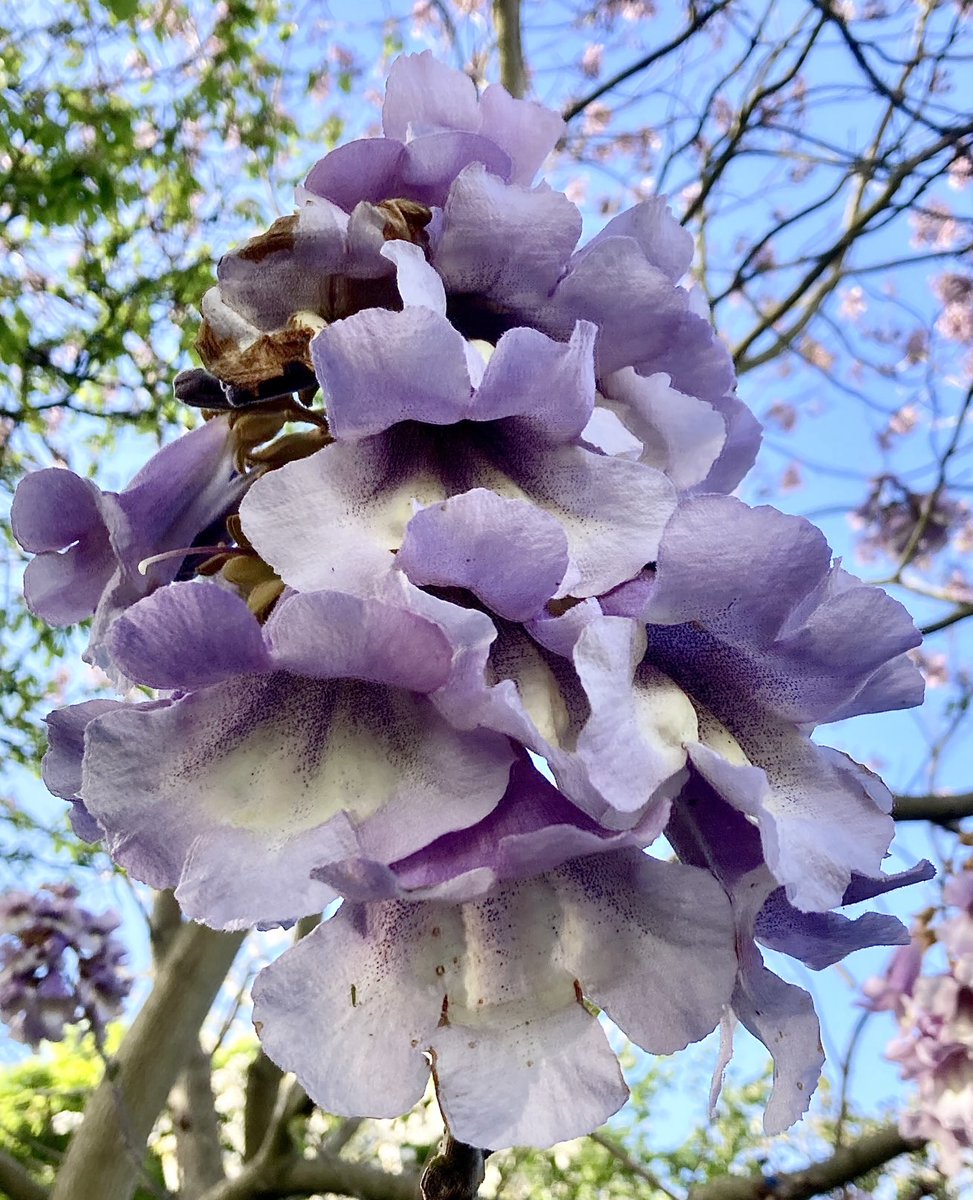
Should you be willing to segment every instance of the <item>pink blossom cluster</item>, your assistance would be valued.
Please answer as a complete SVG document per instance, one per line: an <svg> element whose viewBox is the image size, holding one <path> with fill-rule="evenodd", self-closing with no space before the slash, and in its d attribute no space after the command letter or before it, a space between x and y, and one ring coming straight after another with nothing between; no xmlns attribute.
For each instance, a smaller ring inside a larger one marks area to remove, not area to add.
<svg viewBox="0 0 973 1200"><path fill-rule="evenodd" d="M899 1064L903 1079L916 1083L916 1097L899 1122L904 1136L926 1139L935 1146L943 1172L952 1177L963 1167L973 1164L973 941L973 857L961 872L948 880L943 891L943 904L950 913L933 924L925 920L909 945L897 948L883 977L869 981L864 988L869 1008L895 1012L900 1030L887 1047L887 1056ZM944 951L946 970L921 975L923 957L934 944Z"/></svg>

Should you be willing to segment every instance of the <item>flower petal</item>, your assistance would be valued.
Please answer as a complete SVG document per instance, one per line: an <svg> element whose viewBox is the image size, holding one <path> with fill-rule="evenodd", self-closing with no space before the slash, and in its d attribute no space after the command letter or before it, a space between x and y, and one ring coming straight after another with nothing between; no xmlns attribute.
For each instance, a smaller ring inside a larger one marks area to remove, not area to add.
<svg viewBox="0 0 973 1200"><path fill-rule="evenodd" d="M412 307L398 313L372 308L330 325L315 336L310 346L314 367L326 397L330 429L337 440L350 440L381 432L400 421L411 420L440 425L456 422L468 415L472 392L462 338L443 317L423 307Z"/></svg>
<svg viewBox="0 0 973 1200"><path fill-rule="evenodd" d="M258 622L240 596L219 585L203 580L173 584L161 589L129 608L113 622L106 645L117 667L132 681L158 688L186 690L215 683L231 675L258 673L272 669Z"/></svg>
<svg viewBox="0 0 973 1200"><path fill-rule="evenodd" d="M82 798L105 830L114 857L137 877L159 888L180 885L183 895L201 898L193 917L219 924L285 920L322 908L332 890L290 870L289 864L333 861L358 851L385 863L403 857L438 836L483 818L505 791L512 754L506 739L486 733L456 733L427 702L403 691L355 681L322 682L276 673L257 677L242 676L157 706L127 706L94 721L87 727ZM346 812L359 841L350 847L342 823L328 829L328 824ZM234 856L220 855L217 850L231 837L236 848ZM226 892L246 907L228 913ZM251 891L239 887L239 877L250 877Z"/></svg>
<svg viewBox="0 0 973 1200"><path fill-rule="evenodd" d="M395 563L415 584L466 588L479 597L488 608L511 621L525 620L536 614L557 590L568 569L567 538L557 519L523 501L506 499L480 487L418 511L409 524Z"/></svg>

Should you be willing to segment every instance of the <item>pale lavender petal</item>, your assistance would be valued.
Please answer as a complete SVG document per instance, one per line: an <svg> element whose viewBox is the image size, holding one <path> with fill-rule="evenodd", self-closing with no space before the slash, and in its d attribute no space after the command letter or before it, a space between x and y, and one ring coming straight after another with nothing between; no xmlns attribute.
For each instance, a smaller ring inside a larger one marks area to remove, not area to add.
<svg viewBox="0 0 973 1200"><path fill-rule="evenodd" d="M337 592L319 592L291 595L278 605L265 628L275 666L312 678L356 678L421 693L431 692L444 685L450 673L454 649L440 626L400 606Z"/></svg>
<svg viewBox="0 0 973 1200"><path fill-rule="evenodd" d="M652 265L660 269L674 283L678 283L688 270L693 258L693 236L674 217L665 197L653 197L617 215L577 253L575 263L596 246L613 237L631 238L637 243L643 257Z"/></svg>
<svg viewBox="0 0 973 1200"><path fill-rule="evenodd" d="M567 344L555 341L531 328L515 328L502 335L490 360L476 393L470 417L478 422L514 418L508 428L514 437L523 434L555 443L569 441L578 437L587 425L593 409L595 391L593 349L597 329L589 323L579 322Z"/></svg>
<svg viewBox="0 0 973 1200"><path fill-rule="evenodd" d="M500 181L509 179L512 168L510 156L490 139L481 134L458 131L442 131L418 138L407 145L401 161L395 196L402 196L430 206L441 207L446 203L453 182L460 173L474 163Z"/></svg>
<svg viewBox="0 0 973 1200"><path fill-rule="evenodd" d="M386 434L350 443L329 445L314 455L271 472L256 482L240 506L243 530L264 561L270 564L287 584L301 591L370 589L390 569L416 505L435 503L445 499L446 491L430 472L426 461L417 459L408 437Z"/></svg>
<svg viewBox="0 0 973 1200"><path fill-rule="evenodd" d="M49 746L42 762L42 776L45 784L52 793L67 800L76 800L80 795L82 784L82 761L84 749L84 732L89 722L105 713L125 706L121 700L100 699L83 702L52 711L45 719L48 730Z"/></svg>
<svg viewBox="0 0 973 1200"><path fill-rule="evenodd" d="M611 236L575 262L559 285L554 298L554 308L568 318L592 320L600 329L596 356L599 377L631 365L643 376L666 372L677 390L709 401L722 396L733 386L733 369L729 354L707 320L692 311L687 293L673 285L664 272L646 261L633 238Z"/></svg>
<svg viewBox="0 0 973 1200"><path fill-rule="evenodd" d="M397 240L385 241L380 250L381 255L395 265L398 290L406 307L424 307L442 316L446 314L446 296L442 281L437 272L429 265L421 248L413 243Z"/></svg>
<svg viewBox="0 0 973 1200"><path fill-rule="evenodd" d="M430 967L420 957L437 925L428 905L385 904L365 905L346 902L335 916L319 926L260 973L252 986L253 1020L265 1053L282 1068L293 1071L307 1092L322 1109L335 1115L393 1117L409 1110L422 1097L430 1072L424 1055L441 1010L442 992Z"/></svg>
<svg viewBox="0 0 973 1200"><path fill-rule="evenodd" d="M451 188L444 212L442 235L432 259L457 307L457 321L469 337L484 336L474 328L466 329L460 317L463 295L495 301L512 313L532 314L549 297L581 233L581 219L577 208L562 195L543 186L531 189L506 184L480 166L470 166L460 174Z"/></svg>
<svg viewBox="0 0 973 1200"><path fill-rule="evenodd" d="M567 535L572 564L578 575L573 582L562 585L562 593L581 597L597 595L636 575L658 552L660 534L675 505L675 492L669 480L660 472L631 461L599 455L571 445L546 448L510 438L505 444L504 464L511 480L537 505L556 514Z"/></svg>
<svg viewBox="0 0 973 1200"><path fill-rule="evenodd" d="M754 943L742 943L742 959L739 980L733 995L732 1008L742 1024L768 1048L774 1060L773 1089L763 1119L764 1131L769 1135L781 1133L806 1113L819 1079L824 1060L819 1025L810 996L799 987L786 983L764 966Z"/></svg>
<svg viewBox="0 0 973 1200"><path fill-rule="evenodd" d="M723 417L726 429L726 443L706 478L694 489L700 493L730 493L736 488L755 464L762 440L762 426L746 404L730 392L721 397L707 396L708 401Z"/></svg>
<svg viewBox="0 0 973 1200"><path fill-rule="evenodd" d="M511 621L525 620L535 615L556 592L568 568L567 542L563 529L554 517L522 501L505 499L486 489L476 489L419 511L410 522L395 563L415 584L464 587L480 598L487 607Z"/></svg>
<svg viewBox="0 0 973 1200"><path fill-rule="evenodd" d="M652 859L638 851L626 850L578 859L551 873L568 913L573 911L574 922L562 932L562 960L581 980L585 991L633 1041L650 1053L671 1053L706 1036L717 1024L732 992L737 968L733 919L729 899L720 884L702 869Z"/></svg>
<svg viewBox="0 0 973 1200"><path fill-rule="evenodd" d="M489 1148L513 1144L544 1145L588 1132L622 1105L627 1094L618 1066L596 1019L583 1008L573 977L558 963L558 940L552 924L561 916L557 894L550 885L539 882L509 886L497 896L463 907L432 903L364 905L346 904L339 914L262 973L254 988L254 1015L266 1052L285 1068L294 1069L311 1096L328 1111L351 1115L395 1115L421 1096L431 1057L441 1106L455 1138Z"/></svg>
<svg viewBox="0 0 973 1200"><path fill-rule="evenodd" d="M19 544L30 553L60 551L103 530L104 520L101 509L102 494L92 482L62 468L49 468L28 473L18 485L12 504L10 518L12 531Z"/></svg>
<svg viewBox="0 0 973 1200"><path fill-rule="evenodd" d="M751 760L763 766L734 765L705 745L689 746L690 757L701 774L732 805L758 821L766 860L778 881L786 886L789 901L802 911L824 911L840 903L853 874L878 875L895 827L887 813L885 796L877 790L878 781L852 760L814 744L792 727L768 722L754 723L741 743Z"/></svg>
<svg viewBox="0 0 973 1200"><path fill-rule="evenodd" d="M325 394L331 431L337 440L351 440L380 432L401 421L412 420L440 425L462 420L470 411L471 391L462 338L443 317L420 306L397 313L379 309L369 309L325 328L311 342L311 353L317 375Z"/></svg>
<svg viewBox="0 0 973 1200"><path fill-rule="evenodd" d="M28 609L51 625L66 626L85 619L93 614L116 567L116 560L106 531L102 531L100 535L76 544L65 551L40 554L28 563L24 575L24 594Z"/></svg>
<svg viewBox="0 0 973 1200"><path fill-rule="evenodd" d="M386 137L403 141L444 130L478 131L481 120L476 88L469 76L440 62L429 50L418 54L402 55L396 58L389 70L382 113L383 130Z"/></svg>
<svg viewBox="0 0 973 1200"><path fill-rule="evenodd" d="M501 85L493 84L486 88L480 99L481 132L502 147L510 156L512 163L511 182L517 184L529 184L563 133L566 125L558 114L539 104L514 98Z"/></svg>
<svg viewBox="0 0 973 1200"><path fill-rule="evenodd" d="M706 478L726 441L726 427L723 418L710 404L672 388L666 375L660 374L645 378L628 367L602 382L603 404L620 418L623 423L642 443L641 461L666 473L679 490L688 489Z"/></svg>
<svg viewBox="0 0 973 1200"><path fill-rule="evenodd" d="M894 688L883 707L898 707L913 694L903 683L915 669L903 665L890 675L887 666L917 642L918 633L903 607L879 589L868 587L831 564L830 550L820 532L807 522L766 507L751 509L729 496L699 496L682 502L663 534L652 593L642 615L655 626L653 659L682 680L725 721L730 710L761 707L797 724L818 723L855 708L855 697L867 687L870 705L880 704L874 683L876 676ZM871 636L860 637L865 626Z"/></svg>
<svg viewBox="0 0 973 1200"><path fill-rule="evenodd" d="M243 600L233 592L214 583L203 580L173 584L134 604L113 622L106 644L116 666L132 681L158 688L186 690L207 686L235 674L253 674L270 670L272 665L264 643L260 625Z"/></svg>

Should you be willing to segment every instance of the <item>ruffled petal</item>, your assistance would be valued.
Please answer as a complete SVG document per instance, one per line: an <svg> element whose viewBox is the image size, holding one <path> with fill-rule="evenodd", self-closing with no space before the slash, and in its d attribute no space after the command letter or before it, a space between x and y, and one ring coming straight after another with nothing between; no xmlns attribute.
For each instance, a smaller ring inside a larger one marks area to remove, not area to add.
<svg viewBox="0 0 973 1200"><path fill-rule="evenodd" d="M660 374L645 378L628 368L609 377L602 384L604 399L599 401L619 416L623 423L642 443L641 461L664 472L679 490L688 489L706 478L722 450L726 439L726 426L722 417L710 404L691 396L684 395L671 387L667 376Z"/></svg>
<svg viewBox="0 0 973 1200"><path fill-rule="evenodd" d="M371 308L323 329L310 343L314 367L326 397L330 429L337 440L351 440L378 433L405 419L444 426L468 416L472 393L462 338L444 318L424 307L411 307L400 313Z"/></svg>
<svg viewBox="0 0 973 1200"><path fill-rule="evenodd" d="M510 156L512 163L510 182L517 184L529 184L549 153L554 149L565 128L565 123L558 114L537 103L513 98L501 85L493 84L486 88L480 99L481 132L502 147Z"/></svg>
<svg viewBox="0 0 973 1200"><path fill-rule="evenodd" d="M433 256L433 264L443 278L448 292L456 296L457 321L469 337L483 336L474 327L466 329L461 317L464 295L494 302L509 312L528 316L547 300L581 234L581 217L576 207L562 195L543 185L531 189L507 184L480 166L470 166L459 174L452 186L444 209L442 234Z"/></svg>
<svg viewBox="0 0 973 1200"><path fill-rule="evenodd" d="M729 899L721 886L707 872L679 864L660 862L632 849L577 859L552 873L571 923L562 930L562 960L581 980L585 991L637 1044L650 1053L669 1054L705 1037L717 1024L733 989L737 965L734 943L734 924Z"/></svg>
<svg viewBox="0 0 973 1200"><path fill-rule="evenodd" d="M554 295L554 309L573 319L583 318L597 323L600 331L596 357L600 377L630 365L645 376L666 372L677 390L707 400L723 396L733 385L733 369L728 351L707 321L692 311L686 292L674 286L663 271L647 262L631 237L610 237L574 262Z"/></svg>
<svg viewBox="0 0 973 1200"><path fill-rule="evenodd" d="M434 903L364 905L346 904L338 915L263 972L254 987L254 1015L266 1052L285 1069L294 1069L311 1096L328 1111L351 1115L395 1115L420 1097L431 1060L443 1113L456 1139L492 1149L514 1144L543 1146L590 1131L622 1105L628 1092L598 1021L585 1010L573 978L557 961L560 905L554 888L542 880L508 887L495 897L461 907Z"/></svg>
<svg viewBox="0 0 973 1200"><path fill-rule="evenodd" d="M530 328L515 328L502 335L490 360L476 394L470 416L476 422L513 418L506 427L513 436L525 435L554 443L570 441L578 437L587 425L593 409L595 390L593 352L596 330L590 323L579 322L567 344L557 342Z"/></svg>
<svg viewBox="0 0 973 1200"><path fill-rule="evenodd" d="M614 237L629 237L637 243L644 259L653 266L659 269L674 283L678 283L690 267L693 255L693 236L674 218L666 197L653 197L617 215L577 253L576 262L602 242Z"/></svg>
<svg viewBox="0 0 973 1200"><path fill-rule="evenodd" d="M568 550L565 532L554 517L522 501L505 499L486 489L476 489L419 511L409 523L395 563L415 584L466 588L478 597L489 609L512 621L526 620L535 615L556 592L568 569Z"/></svg>
<svg viewBox="0 0 973 1200"><path fill-rule="evenodd" d="M136 603L113 622L106 645L116 666L132 681L158 688L186 690L210 685L235 674L253 674L272 669L259 623L241 598L227 589L205 580L173 584Z"/></svg>
<svg viewBox="0 0 973 1200"><path fill-rule="evenodd" d="M653 660L665 664L729 724L728 711L740 707L763 708L798 724L818 723L846 710L867 685L870 706L897 707L915 695L901 686L913 668L902 665L890 677L885 666L917 643L918 633L905 609L879 589L868 587L831 564L830 550L820 532L807 522L766 507L751 509L729 496L700 496L682 502L667 527L659 551L654 588L642 616L656 628L653 637ZM872 683L878 671L895 689L883 703ZM866 626L871 636L860 636Z"/></svg>

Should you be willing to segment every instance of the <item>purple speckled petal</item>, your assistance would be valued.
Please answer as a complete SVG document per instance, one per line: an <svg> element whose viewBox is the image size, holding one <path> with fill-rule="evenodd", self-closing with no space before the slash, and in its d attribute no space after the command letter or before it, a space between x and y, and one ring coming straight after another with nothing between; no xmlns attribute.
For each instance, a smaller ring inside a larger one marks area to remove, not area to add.
<svg viewBox="0 0 973 1200"><path fill-rule="evenodd" d="M423 307L411 307L399 313L376 309L366 310L321 330L310 343L314 367L327 400L330 429L337 440L351 440L378 433L405 419L440 425L455 423L468 415L472 393L462 338L443 317Z"/></svg>
<svg viewBox="0 0 973 1200"><path fill-rule="evenodd" d="M795 723L819 723L845 711L877 674L895 687L882 703L874 686L869 686L869 704L896 708L915 700L916 688L907 686L919 673L903 665L890 675L885 665L918 643L919 636L905 608L879 589L868 587L831 564L830 551L821 533L807 522L766 507L751 509L729 496L699 496L682 502L665 530L659 552L655 584L642 616L657 628L653 634L653 659L680 678L727 722L726 708L763 708Z"/></svg>
<svg viewBox="0 0 973 1200"><path fill-rule="evenodd" d="M649 1053L669 1054L706 1036L717 1024L733 989L737 966L731 905L721 885L705 871L679 864L659 862L633 849L576 859L551 873L567 910L573 911L577 924L563 940L562 958L569 970L575 971L588 994L629 1037Z"/></svg>
<svg viewBox="0 0 973 1200"><path fill-rule="evenodd" d="M767 722L754 725L741 743L752 761L761 763L761 768L732 763L706 745L689 746L690 757L701 774L730 804L758 821L766 860L776 879L786 886L789 901L802 911L823 911L840 904L853 874L878 875L895 827L888 813L891 799L876 777L842 754L814 744L791 726Z"/></svg>
<svg viewBox="0 0 973 1200"><path fill-rule="evenodd" d="M392 551L398 548L417 503L435 503L445 498L445 490L426 476L414 479L412 456L397 437L386 434L351 443L330 445L310 457L288 464L257 481L240 506L243 530L264 561L270 564L287 584L301 591L339 589L352 591L367 590L395 564Z"/></svg>
<svg viewBox="0 0 973 1200"><path fill-rule="evenodd" d="M345 1115L395 1116L411 1107L424 1091L431 1061L444 1114L456 1139L494 1149L513 1144L545 1146L595 1128L623 1103L628 1091L599 1024L580 1004L572 978L557 962L557 937L545 916L561 917L552 887L539 882L508 887L498 896L465 907L434 903L349 904L261 973L254 986L254 1019L267 1054L286 1069L294 1069L309 1094L326 1110Z"/></svg>
<svg viewBox="0 0 973 1200"><path fill-rule="evenodd" d="M427 703L407 692L354 681L322 682L276 673L257 677L238 677L159 706L127 706L94 720L87 728L82 799L104 828L113 856L139 878L157 887L178 886L196 898L191 916L221 925L286 920L316 910L332 889L282 868L282 864L308 861L311 851L296 844L309 837L318 847L318 863L347 857L346 818L330 826L343 813L352 822L361 852L385 863L413 852L428 840L483 818L505 791L512 753L506 739L486 733L456 733ZM216 852L230 834L237 849L233 857ZM251 875L252 898L236 884L240 875ZM235 912L227 908L230 893L245 907Z"/></svg>
<svg viewBox="0 0 973 1200"><path fill-rule="evenodd" d="M487 366L473 403L471 419L481 421L514 418L508 427L515 436L522 434L554 443L570 441L578 437L587 425L593 409L595 389L593 356L596 328L589 323L579 322L567 344L557 342L530 328L515 328L502 335Z"/></svg>
<svg viewBox="0 0 973 1200"><path fill-rule="evenodd" d="M675 493L671 483L662 473L632 461L595 454L573 444L548 448L512 438L505 441L504 467L520 491L542 508L555 512L565 530L576 578L563 583L561 593L582 597L597 595L634 576L657 555L660 535L675 504Z"/></svg>
<svg viewBox="0 0 973 1200"><path fill-rule="evenodd" d="M158 688L187 690L207 686L235 674L257 674L271 669L272 664L264 644L260 625L243 600L233 592L214 583L203 580L173 584L136 603L113 622L106 644L116 666L132 681Z"/></svg>
<svg viewBox="0 0 973 1200"><path fill-rule="evenodd" d="M467 588L480 598L489 609L512 621L532 618L556 592L568 569L567 539L557 519L523 501L505 499L486 489L476 489L419 511L410 522L395 564L416 584Z"/></svg>
<svg viewBox="0 0 973 1200"><path fill-rule="evenodd" d="M510 312L532 314L548 298L581 234L581 219L577 208L562 195L543 186L531 189L506 184L480 166L470 166L459 175L451 189L444 209L442 235L432 259L450 293L492 300Z"/></svg>
<svg viewBox="0 0 973 1200"><path fill-rule="evenodd" d="M660 270L674 283L678 283L691 265L693 254L693 236L674 217L665 197L653 197L617 215L579 251L575 259L575 264L594 248L610 238L617 237L630 238L636 242L645 260Z"/></svg>
<svg viewBox="0 0 973 1200"><path fill-rule="evenodd" d="M660 374L645 378L628 367L603 381L601 403L620 418L622 422L642 443L641 461L664 472L679 490L688 489L706 478L723 448L726 438L726 426L722 417L710 404L672 388L666 375Z"/></svg>

